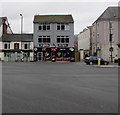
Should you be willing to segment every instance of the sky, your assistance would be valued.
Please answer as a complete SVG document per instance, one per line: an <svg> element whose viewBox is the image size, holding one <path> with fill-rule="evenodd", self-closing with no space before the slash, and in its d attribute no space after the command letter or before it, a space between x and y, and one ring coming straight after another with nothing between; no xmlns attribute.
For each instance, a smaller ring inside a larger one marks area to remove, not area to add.
<svg viewBox="0 0 120 115"><path fill-rule="evenodd" d="M82 30L88 26L91 26L94 21L104 12L107 7L112 6L117 6L119 1L120 0L97 0L97 2L96 2L93 0L68 0L61 0L56 2L55 0L44 0L44 2L43 2L40 0L32 0L28 2L26 1L28 0L17 0L17 2L12 0L5 0L0 3L0 12L0 16L2 17L6 16L8 19L10 25L14 33L20 33L20 28L21 21L20 14L24 15L23 16L23 32L26 33L32 33L33 31L33 23L34 15L48 15L53 14L51 15L58 14L70 14L73 16L74 22L74 34L79 34Z"/></svg>

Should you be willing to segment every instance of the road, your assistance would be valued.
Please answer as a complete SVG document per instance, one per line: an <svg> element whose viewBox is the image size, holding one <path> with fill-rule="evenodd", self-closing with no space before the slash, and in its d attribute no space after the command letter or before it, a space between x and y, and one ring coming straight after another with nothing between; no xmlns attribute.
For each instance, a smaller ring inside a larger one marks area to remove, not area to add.
<svg viewBox="0 0 120 115"><path fill-rule="evenodd" d="M21 63L17 62L8 62L2 64L3 74L2 78L3 87L3 91L2 95L3 99L3 113L117 113L118 111L118 69L116 68L99 68L81 63L75 63L45 62L30 62L26 63L22 62Z"/></svg>

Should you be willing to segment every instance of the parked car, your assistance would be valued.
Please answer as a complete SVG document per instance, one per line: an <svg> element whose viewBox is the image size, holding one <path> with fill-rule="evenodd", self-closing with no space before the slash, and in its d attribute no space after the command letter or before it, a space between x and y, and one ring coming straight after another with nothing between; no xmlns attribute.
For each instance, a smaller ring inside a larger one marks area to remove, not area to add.
<svg viewBox="0 0 120 115"><path fill-rule="evenodd" d="M95 56L89 56L91 57L86 57L85 59L85 63L88 64L98 64L98 60L100 60L100 64L103 65L108 65L109 63L109 61L105 59L100 58Z"/></svg>

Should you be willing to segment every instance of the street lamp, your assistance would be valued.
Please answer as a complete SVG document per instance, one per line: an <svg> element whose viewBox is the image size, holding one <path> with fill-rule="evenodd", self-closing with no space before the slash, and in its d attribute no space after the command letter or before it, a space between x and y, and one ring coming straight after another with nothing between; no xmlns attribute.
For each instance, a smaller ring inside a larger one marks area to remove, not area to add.
<svg viewBox="0 0 120 115"><path fill-rule="evenodd" d="M109 38L110 46L110 50L109 48L110 54L111 62L113 62L113 58L112 54L113 50L112 43L112 38L113 36L111 32L112 25L110 21L110 18L109 20Z"/></svg>
<svg viewBox="0 0 120 115"><path fill-rule="evenodd" d="M21 51L22 49L22 39L23 27L23 16L24 15L20 14L21 20Z"/></svg>

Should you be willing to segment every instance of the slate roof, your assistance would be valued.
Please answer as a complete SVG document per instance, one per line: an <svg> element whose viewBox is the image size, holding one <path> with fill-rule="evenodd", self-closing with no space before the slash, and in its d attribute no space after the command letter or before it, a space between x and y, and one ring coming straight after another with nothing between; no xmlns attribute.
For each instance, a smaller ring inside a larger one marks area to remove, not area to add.
<svg viewBox="0 0 120 115"><path fill-rule="evenodd" d="M118 12L120 11L120 7L108 7L100 16L96 21L101 20L110 20L108 19L112 20L116 20L120 19L120 15L119 17Z"/></svg>
<svg viewBox="0 0 120 115"><path fill-rule="evenodd" d="M24 42L33 42L33 34L21 34L23 35L19 34L3 34L1 38L0 37L0 41L7 42L20 42L22 40Z"/></svg>
<svg viewBox="0 0 120 115"><path fill-rule="evenodd" d="M33 23L74 23L74 21L72 15L36 15L35 14Z"/></svg>

